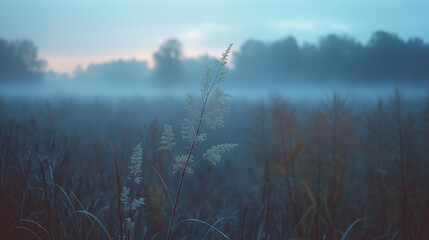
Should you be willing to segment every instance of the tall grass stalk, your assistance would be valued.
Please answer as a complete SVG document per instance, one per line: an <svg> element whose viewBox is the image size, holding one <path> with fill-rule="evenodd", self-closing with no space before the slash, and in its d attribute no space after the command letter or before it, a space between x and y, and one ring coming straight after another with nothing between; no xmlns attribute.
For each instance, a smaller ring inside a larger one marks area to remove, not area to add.
<svg viewBox="0 0 429 240"><path fill-rule="evenodd" d="M198 123L195 134L192 141L189 152L188 152L185 164L181 173L180 181L177 189L174 204L172 211L171 216L167 238L167 240L170 240L176 211L183 183L184 177L187 172L188 165L190 160L202 126L205 112L208 101L214 87L219 81L223 80L225 71L224 69L227 62L230 50L231 50L232 44L230 44L227 49L222 55L217 65L217 68L215 72L215 76L212 80L211 76L211 72L209 68L207 69L206 76L206 82L204 83L209 83L210 85L204 95L202 96L204 100L201 110Z"/></svg>
<svg viewBox="0 0 429 240"><path fill-rule="evenodd" d="M120 234L121 240L123 239L123 228L122 215L121 200L120 198L121 194L121 190L119 174L118 166L114 149L111 140L110 143L114 160L115 165L116 177L118 193L117 195L118 197L118 207L120 223Z"/></svg>
<svg viewBox="0 0 429 240"><path fill-rule="evenodd" d="M208 223L200 220L198 219L186 219L179 221L173 228L173 229L180 224L184 222L190 221L194 222L201 223L208 226L210 228L209 231L212 230L214 230L221 234L223 237L229 240L231 240L227 235L215 227L213 225L214 225L218 222L220 221L218 220L215 224L211 225L211 224ZM219 219L221 220L225 219L223 218Z"/></svg>

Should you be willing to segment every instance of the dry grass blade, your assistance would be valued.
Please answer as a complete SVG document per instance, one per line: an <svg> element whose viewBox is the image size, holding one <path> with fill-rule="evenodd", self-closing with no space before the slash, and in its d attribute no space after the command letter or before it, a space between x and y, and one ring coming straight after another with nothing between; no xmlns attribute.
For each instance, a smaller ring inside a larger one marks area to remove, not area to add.
<svg viewBox="0 0 429 240"><path fill-rule="evenodd" d="M307 183L304 181L302 181L302 186L303 184L304 188L306 191L309 197L312 202L312 203L315 207L317 204L317 203L311 190Z"/></svg>
<svg viewBox="0 0 429 240"><path fill-rule="evenodd" d="M40 224L32 220L24 219L20 219L19 222L25 222L30 223L35 225L44 231L49 237L50 240L50 236L48 231Z"/></svg>
<svg viewBox="0 0 429 240"><path fill-rule="evenodd" d="M236 217L229 216L228 217L224 217L220 218L214 223L211 225L214 226L223 221L224 220L229 219L233 219ZM206 237L208 233L209 235L209 232L214 228L210 228L206 233L203 238L204 240Z"/></svg>
<svg viewBox="0 0 429 240"><path fill-rule="evenodd" d="M14 229L23 229L29 232L34 235L37 239L41 240L41 238L33 231L25 227L22 226L18 226Z"/></svg>
<svg viewBox="0 0 429 240"><path fill-rule="evenodd" d="M344 233L341 238L340 240L345 240L346 238L346 237L355 224L356 224L361 221L363 221L368 219L370 218L360 218L356 220L355 220Z"/></svg>
<svg viewBox="0 0 429 240"><path fill-rule="evenodd" d="M290 233L290 238L291 240L297 231L298 227L302 224L304 220L307 216L313 209L316 206L312 205L311 205L303 215L294 228L291 234Z"/></svg>
<svg viewBox="0 0 429 240"><path fill-rule="evenodd" d="M116 173L116 178L118 189L118 207L120 222L120 235L122 240L123 238L123 233L122 224L123 226L122 219L122 212L120 196L121 196L121 190L120 183L118 166L114 150L112 142L110 140L110 143L114 160Z"/></svg>
<svg viewBox="0 0 429 240"><path fill-rule="evenodd" d="M49 239L51 239L49 232L40 224L32 220L26 219L20 219L20 220L16 222L14 227L11 228L9 232L4 239L8 239L9 236L14 229L23 229L28 231L32 233L40 239L37 234L36 234L32 231L29 229L22 226L15 226L18 224L22 222L27 223L33 224L42 230L46 233Z"/></svg>
<svg viewBox="0 0 429 240"><path fill-rule="evenodd" d="M208 226L212 229L218 232L219 233L225 238L229 240L231 240L227 235L212 225L201 220L195 219L184 219L180 221L177 224L172 227L172 229L173 229L181 223L185 222L190 221L196 222L204 224Z"/></svg>
<svg viewBox="0 0 429 240"><path fill-rule="evenodd" d="M103 230L108 238L108 239L112 240L112 239L109 233L104 225L96 216L89 212L81 210L79 210L74 213L81 213L86 214L86 215L91 217L98 223L99 223L100 226Z"/></svg>
<svg viewBox="0 0 429 240"><path fill-rule="evenodd" d="M82 210L86 211L86 209L77 197L72 190L69 190L70 192L76 200L81 208L82 208ZM87 216L92 225L94 224L91 218ZM73 215L73 214L74 213L70 214Z"/></svg>
<svg viewBox="0 0 429 240"><path fill-rule="evenodd" d="M161 176L156 169L152 166L152 168L154 171L158 176L162 182L165 189L171 205L172 208L173 206L173 202L171 198L170 194L166 185L166 184Z"/></svg>

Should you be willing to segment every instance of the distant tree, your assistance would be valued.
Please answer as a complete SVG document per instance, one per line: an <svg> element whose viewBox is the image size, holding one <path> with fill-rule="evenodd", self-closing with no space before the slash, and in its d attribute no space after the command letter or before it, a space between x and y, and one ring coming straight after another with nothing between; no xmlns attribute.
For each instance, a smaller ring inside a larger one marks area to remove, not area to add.
<svg viewBox="0 0 429 240"><path fill-rule="evenodd" d="M146 77L148 70L147 63L144 61L138 61L135 59L127 60L123 60L118 60L102 63L95 63L88 66L86 70L83 70L80 66L76 68L74 73L76 78L83 79L91 81L96 81L104 83L136 83L144 81Z"/></svg>
<svg viewBox="0 0 429 240"><path fill-rule="evenodd" d="M389 123L388 112L383 101L379 99L379 102L376 106L366 113L364 121L364 126L366 133L363 137L364 147L366 154L366 180L367 196L378 201L375 209L365 209L369 210L375 214L375 218L381 223L381 231L387 231L386 227L391 226L394 217L391 214L394 207L391 200L393 198L388 176L388 170L391 147L391 142L389 138L389 127L387 123Z"/></svg>
<svg viewBox="0 0 429 240"><path fill-rule="evenodd" d="M246 140L247 144L252 147L252 154L256 160L261 161L264 166L264 188L262 194L262 202L264 203L267 198L269 198L271 185L270 180L269 168L270 164L271 152L271 140L268 133L271 131L271 124L269 114L265 103L261 102L254 111L254 117L251 121L251 127L248 129L250 137Z"/></svg>
<svg viewBox="0 0 429 240"><path fill-rule="evenodd" d="M429 181L429 90L426 96L425 106L424 104L423 111L422 133L423 137L423 152L422 150L423 157L421 158L422 162L419 166L421 166L420 173L421 171L421 177L422 187L427 189L427 184ZM421 194L418 196L422 198L421 202L424 204L419 205L422 207L421 215L423 216L421 222L429 222L429 206L425 203L429 202L429 194ZM425 229L427 230L422 232L427 237L429 237L429 229Z"/></svg>
<svg viewBox="0 0 429 240"><path fill-rule="evenodd" d="M364 50L363 46L352 38L345 37L341 37L332 34L320 39L318 46L318 50L314 56L312 56L316 62L310 70L317 76L322 76L327 78L325 79L334 78L341 78L345 80L358 80L362 73L361 67L365 63L362 57Z"/></svg>
<svg viewBox="0 0 429 240"><path fill-rule="evenodd" d="M271 72L269 68L269 63L270 61L269 56L269 52L267 46L263 42L255 40L247 40L241 47L239 52L234 53L234 63L235 67L234 71L240 78L244 78L249 81L258 81L266 78Z"/></svg>
<svg viewBox="0 0 429 240"><path fill-rule="evenodd" d="M366 45L350 37L332 34L322 37L316 44L306 43L299 45L293 37L288 37L284 39L272 42L265 42L257 40L247 40L234 55L234 68L233 73L237 79L244 79L248 82L262 83L283 81L281 82L314 81L327 83L346 82L353 83L394 82L406 84L413 83L426 83L429 76L429 70L428 66L429 60L429 44L419 38L401 39L396 35L388 32L378 31L373 34Z"/></svg>
<svg viewBox="0 0 429 240"><path fill-rule="evenodd" d="M158 83L172 83L176 82L181 79L183 74L182 51L182 46L180 42L176 39L169 39L162 44L157 52L153 55L155 62L155 67L154 71L155 77Z"/></svg>
<svg viewBox="0 0 429 240"><path fill-rule="evenodd" d="M423 111L423 127L422 131L423 131L424 140L429 144L429 90L427 94L425 101L426 99Z"/></svg>
<svg viewBox="0 0 429 240"><path fill-rule="evenodd" d="M324 144L327 140L326 125L326 120L324 115L320 108L314 108L310 114L309 113L307 128L308 133L308 137L306 141L307 149L309 153L311 161L312 166L316 165L316 173L310 170L309 174L315 183L316 187L315 192L315 198L316 203L314 217L314 230L311 234L311 239L320 239L320 220L321 214L322 188L326 187L325 181L326 177L323 177L324 173L326 169L326 153L325 149Z"/></svg>
<svg viewBox="0 0 429 240"><path fill-rule="evenodd" d="M247 143L251 146L253 156L257 162L258 165L263 164L264 171L263 176L262 203L265 207L264 228L265 232L265 236L267 239L270 234L270 202L272 190L271 175L270 170L272 162L271 158L272 152L272 139L270 139L269 134L272 130L271 121L268 110L263 102L257 106L254 112L254 117L251 122L251 126L249 130L250 137L247 139Z"/></svg>
<svg viewBox="0 0 429 240"><path fill-rule="evenodd" d="M297 42L295 38L289 37L280 41L276 41L269 45L270 69L271 75L272 73L274 77L282 79L286 77L291 77L296 75L300 69L300 49Z"/></svg>
<svg viewBox="0 0 429 240"><path fill-rule="evenodd" d="M413 167L414 157L414 131L413 126L414 120L408 106L408 102L401 92L397 89L396 89L393 96L390 101L389 118L389 130L392 143L392 157L391 161L393 174L391 175L400 177L395 177L396 181L394 181L395 185L399 191L401 211L400 226L400 235L402 239L410 239L411 237L409 230L410 221L409 202L409 198L413 187L411 186L415 184L415 179L413 179L413 173L415 173Z"/></svg>
<svg viewBox="0 0 429 240"><path fill-rule="evenodd" d="M329 141L327 141L326 145L329 152L329 156L331 169L330 174L331 178L330 191L331 196L330 199L331 204L330 223L330 230L329 239L335 239L335 234L338 205L339 198L342 187L343 175L347 158L350 151L352 140L354 136L355 121L350 104L348 102L348 98L345 98L334 92L332 96L325 101L323 111L326 121L326 129Z"/></svg>
<svg viewBox="0 0 429 240"><path fill-rule="evenodd" d="M8 41L4 39L0 39L0 82L36 82L41 81L43 76L42 71L46 65L45 61L38 59L37 54L37 48L32 42L28 40L24 40Z"/></svg>
<svg viewBox="0 0 429 240"><path fill-rule="evenodd" d="M215 63L216 59L206 54L199 56L196 58L186 58L182 60L183 66L183 73L182 78L183 76L184 83L195 84L195 82L198 82L201 78L201 74L204 72L200 69L204 69L206 66L210 66L214 61Z"/></svg>
<svg viewBox="0 0 429 240"><path fill-rule="evenodd" d="M380 170L384 168L385 162L388 158L387 154L388 146L387 138L388 134L388 127L386 123L388 122L386 109L382 100L379 100L377 106L370 110L365 116L365 120L364 125L367 131L365 136L367 140L367 149L371 154L374 158L375 166L374 170ZM371 182L374 179L370 179Z"/></svg>
<svg viewBox="0 0 429 240"><path fill-rule="evenodd" d="M295 108L287 101L275 95L271 100L271 113L273 121L273 138L276 149L275 154L276 161L273 165L285 176L288 194L291 206L292 206L292 225L298 225L300 213L299 215L298 177L298 172L299 158L302 144L301 144L299 132L299 123L295 113Z"/></svg>

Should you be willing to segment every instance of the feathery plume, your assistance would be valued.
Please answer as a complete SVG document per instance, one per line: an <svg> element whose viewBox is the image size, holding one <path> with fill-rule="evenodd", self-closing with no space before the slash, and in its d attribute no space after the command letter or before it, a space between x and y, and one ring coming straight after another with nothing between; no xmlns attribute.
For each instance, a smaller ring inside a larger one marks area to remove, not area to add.
<svg viewBox="0 0 429 240"><path fill-rule="evenodd" d="M214 146L213 146L209 149L203 154L203 158L208 159L208 161L214 165L217 165L221 160L222 154L223 154L238 146L238 144L232 144L224 143L226 144L221 144Z"/></svg>
<svg viewBox="0 0 429 240"><path fill-rule="evenodd" d="M164 133L163 131L161 135L161 139L160 143L161 145L159 149L160 150L172 151L172 147L173 148L175 144L174 139L175 141L175 135L172 130L172 127L168 124L164 124Z"/></svg>

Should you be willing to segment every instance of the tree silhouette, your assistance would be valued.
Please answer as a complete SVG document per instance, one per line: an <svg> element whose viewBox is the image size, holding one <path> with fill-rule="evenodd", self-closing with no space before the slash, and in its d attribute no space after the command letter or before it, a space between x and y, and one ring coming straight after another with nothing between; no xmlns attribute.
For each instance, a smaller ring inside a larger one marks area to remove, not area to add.
<svg viewBox="0 0 429 240"><path fill-rule="evenodd" d="M182 78L183 72L183 64L181 60L182 56L182 46L180 42L176 39L169 39L162 44L157 52L153 55L155 62L155 67L154 72L157 83L171 83L176 82Z"/></svg>
<svg viewBox="0 0 429 240"><path fill-rule="evenodd" d="M330 234L329 239L335 239L335 234L337 214L338 202L342 186L343 174L345 167L345 161L349 153L354 133L355 123L354 117L352 114L352 110L347 98L342 97L337 93L333 92L333 96L323 102L323 110L326 121L326 128L329 140L327 142L327 148L329 152L329 156L331 169L330 175L331 179L330 191L331 195L330 202L331 200L331 209Z"/></svg>
<svg viewBox="0 0 429 240"><path fill-rule="evenodd" d="M253 156L257 162L258 166L263 163L264 172L263 177L262 203L265 207L265 215L264 220L265 232L265 236L267 239L271 232L270 225L270 202L272 190L271 175L270 170L272 162L271 158L272 152L272 141L269 136L272 129L269 113L264 103L262 101L256 108L254 112L254 118L251 122L251 127L248 129L250 137L246 139L247 143L251 146Z"/></svg>
<svg viewBox="0 0 429 240"><path fill-rule="evenodd" d="M394 175L399 176L398 181L394 181L396 186L400 189L400 204L401 208L400 229L400 234L402 239L410 239L409 226L409 198L411 191L411 185L416 182L410 178L413 178L413 158L414 132L413 125L414 119L408 107L408 102L401 92L397 89L396 89L393 96L390 101L389 122L392 144L392 160Z"/></svg>
<svg viewBox="0 0 429 240"><path fill-rule="evenodd" d="M366 131L364 137L364 149L366 153L366 190L368 195L375 200L377 200L376 208L366 210L376 213L374 217L380 222L380 231L386 231L388 226L391 225L394 217L391 214L394 207L391 200L394 199L387 175L388 169L388 163L390 156L391 142L389 138L388 114L388 110L382 100L379 100L378 104L367 112L364 119L364 127Z"/></svg>
<svg viewBox="0 0 429 240"><path fill-rule="evenodd" d="M327 140L326 125L326 121L325 116L322 111L318 108L313 108L312 112L309 114L308 119L307 129L308 133L307 144L307 150L312 160L312 165L315 164L316 166L316 173L310 171L310 176L314 179L316 187L315 196L316 194L316 206L314 219L315 223L314 230L311 234L312 239L320 239L320 220L321 214L322 188L325 188L324 179L322 176L326 168L324 166L326 162L326 153L325 149L324 144Z"/></svg>
<svg viewBox="0 0 429 240"><path fill-rule="evenodd" d="M302 144L301 144L299 132L299 123L296 117L295 108L287 101L275 95L271 100L271 111L273 122L273 138L275 142L276 149L275 154L276 161L274 165L285 177L289 199L293 210L292 220L292 225L298 225L299 219L299 208L298 203L299 195L297 184L298 186L298 172L299 158Z"/></svg>
<svg viewBox="0 0 429 240"><path fill-rule="evenodd" d="M27 40L18 40L9 42L4 39L0 39L0 82L34 82L41 81L43 77L42 72L46 64L43 60L38 59L37 54L37 48L31 41Z"/></svg>

